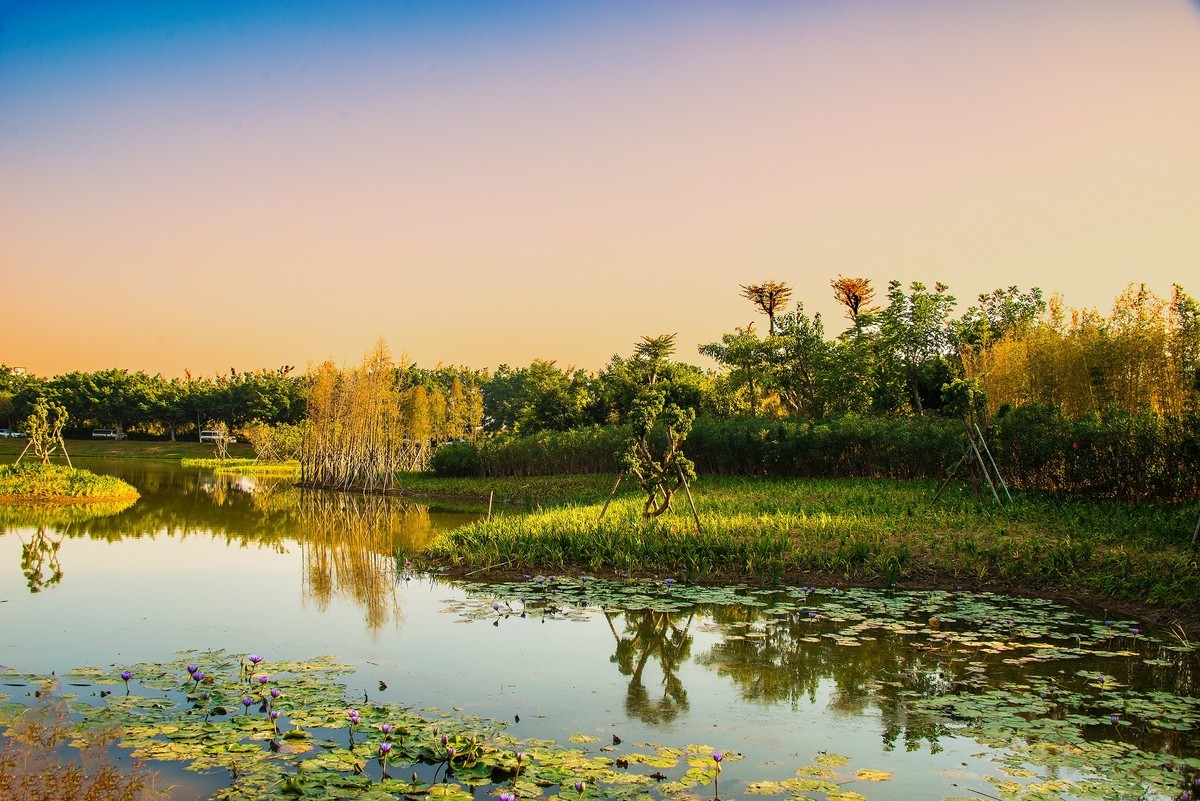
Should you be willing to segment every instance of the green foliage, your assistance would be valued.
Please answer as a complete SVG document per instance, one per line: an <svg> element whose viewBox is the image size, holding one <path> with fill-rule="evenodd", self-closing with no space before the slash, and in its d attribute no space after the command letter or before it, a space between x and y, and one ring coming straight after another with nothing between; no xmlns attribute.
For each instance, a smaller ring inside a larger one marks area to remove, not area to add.
<svg viewBox="0 0 1200 801"><path fill-rule="evenodd" d="M98 475L89 471L55 464L42 464L23 463L12 465L0 465L0 499L85 501L90 500L114 500L137 498L139 494L133 486L113 476Z"/></svg>
<svg viewBox="0 0 1200 801"><path fill-rule="evenodd" d="M1083 496L1129 500L1193 500L1200 496L1200 473L1194 467L1200 463L1200 413L1166 417L1147 411L1132 413L1116 408L1077 419L1068 418L1058 407L1034 404L1013 409L996 423L990 442L1002 472L1010 486L1051 491Z"/></svg>
<svg viewBox="0 0 1200 801"><path fill-rule="evenodd" d="M48 402L39 397L34 404L32 412L23 425L29 438L29 446L36 458L44 465L48 464L52 454L61 448L62 432L67 420L67 412L60 404Z"/></svg>
<svg viewBox="0 0 1200 801"><path fill-rule="evenodd" d="M250 663L221 651L187 652L171 662L130 665L123 694L110 693L98 705L76 700L69 709L81 722L74 730L64 726L56 743L85 748L108 742L115 727L119 727L119 741L137 760L181 762L196 772L228 771L229 784L215 796L230 801L270 797L384 799L420 795L444 801L470 801L476 788L512 792L529 799L543 797L544 789L583 781L603 797L659 799L674 797L672 787L657 788L648 768L671 771L680 788L710 783L718 772L711 746L695 744L680 748L647 744L625 747L620 755L599 753L544 739L519 740L506 733L503 722L433 709L414 710L396 703L350 701L339 677L351 669L326 656L304 661ZM81 667L63 677L74 684L121 685L115 671ZM39 696L47 699L32 715L49 704L62 709L52 677L19 676L0 669L2 678L41 685ZM618 756L624 763L648 769L616 769ZM198 680L186 671L189 661L201 672ZM726 752L724 761L740 760L738 753ZM114 801L101 794L94 801Z"/></svg>
<svg viewBox="0 0 1200 801"><path fill-rule="evenodd" d="M481 439L474 443L452 443L441 446L433 456L431 467L439 476L540 476L577 473L616 472L620 469L617 455L631 431L630 426L594 426L562 432L545 431L525 436L499 436Z"/></svg>
<svg viewBox="0 0 1200 801"><path fill-rule="evenodd" d="M694 418L694 411L673 405L664 406L665 394L651 386L635 400L629 415L633 428L633 434L626 442L620 458L624 471L637 481L646 495L643 511L644 517L657 517L670 509L673 493L696 478L694 465L680 450L690 431ZM662 448L655 447L655 428L661 429Z"/></svg>
<svg viewBox="0 0 1200 801"><path fill-rule="evenodd" d="M1024 589L1080 590L1160 605L1186 616L1200 610L1200 587L1195 580L1196 557L1188 542L1196 511L1189 505L1135 505L1017 495L1017 503L1000 509L977 504L967 495L950 493L937 507L930 507L935 483L874 480L700 478L696 498L703 535L696 534L689 514L680 512L644 519L640 498L616 498L603 520L598 520L600 500L545 509L527 515L482 521L445 533L431 544L428 555L436 561L473 570L504 563L561 573L571 567L593 572L654 572L683 577L715 579L811 576L814 572L862 581L936 580L945 583L1017 584Z"/></svg>

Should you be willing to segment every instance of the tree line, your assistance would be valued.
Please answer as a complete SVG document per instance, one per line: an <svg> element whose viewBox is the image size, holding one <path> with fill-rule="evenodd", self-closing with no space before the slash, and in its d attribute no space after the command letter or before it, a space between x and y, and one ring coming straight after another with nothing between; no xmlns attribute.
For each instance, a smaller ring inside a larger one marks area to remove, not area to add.
<svg viewBox="0 0 1200 801"><path fill-rule="evenodd" d="M845 312L841 332L830 335L820 314L809 314L785 282L769 281L740 287L751 317L766 318L765 334L755 318L697 349L720 367L705 370L682 359L665 360L655 368L665 402L713 419L823 420L850 414L875 417L920 416L943 411L942 387L957 379L978 380L993 414L1031 405L1046 406L1074 420L1115 410L1173 416L1200 411L1200 305L1177 284L1166 299L1135 283L1117 297L1109 314L1068 308L1059 296L1047 298L1040 289L1002 288L982 295L956 317L957 301L945 284L891 281L880 295L868 279L837 276L829 288ZM255 423L298 424L310 415L312 393L334 369L326 364L298 375L291 366L202 377L169 378L117 368L38 379L0 365L0 421L17 428L40 397L67 410L75 436L92 427L111 427L146 437L174 438L221 421L236 433ZM638 392L647 380L645 361L634 355L616 355L594 373L539 358L523 368L502 365L494 371L454 367L419 368L403 359L386 367L396 383L432 398L467 394L478 407L451 438L431 423L429 443L493 432L525 434L627 423Z"/></svg>

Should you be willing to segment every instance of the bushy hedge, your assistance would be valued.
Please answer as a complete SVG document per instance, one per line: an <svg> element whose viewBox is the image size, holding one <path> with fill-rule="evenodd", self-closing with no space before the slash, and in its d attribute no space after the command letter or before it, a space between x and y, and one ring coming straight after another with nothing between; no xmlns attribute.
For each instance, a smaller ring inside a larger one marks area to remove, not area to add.
<svg viewBox="0 0 1200 801"><path fill-rule="evenodd" d="M1057 407L1034 405L1015 409L999 418L986 436L1005 480L1014 488L1129 500L1191 500L1200 497L1200 415L1165 417L1149 412L1134 414L1116 410L1078 419L1066 418ZM755 419L697 420L684 449L702 474L828 477L941 478L964 451L963 425L959 420L937 416L885 418L849 415L822 421L774 421ZM517 437L498 437L471 444L446 445L433 458L433 470L446 476L522 476L617 471L616 453L629 433L627 427L611 426Z"/></svg>
<svg viewBox="0 0 1200 801"><path fill-rule="evenodd" d="M613 472L619 469L616 455L631 432L627 426L596 426L560 432L543 432L523 437L501 436L481 440L477 443L452 443L440 447L432 459L432 469L441 476L523 476L577 473Z"/></svg>
<svg viewBox="0 0 1200 801"><path fill-rule="evenodd" d="M1076 419L1066 418L1057 407L1046 405L1022 406L1001 417L993 428L990 441L1006 480L1012 486L1025 489L1047 490L1077 495L1135 500L1191 500L1200 497L1200 414L1165 417L1149 412L1134 414L1117 409Z"/></svg>

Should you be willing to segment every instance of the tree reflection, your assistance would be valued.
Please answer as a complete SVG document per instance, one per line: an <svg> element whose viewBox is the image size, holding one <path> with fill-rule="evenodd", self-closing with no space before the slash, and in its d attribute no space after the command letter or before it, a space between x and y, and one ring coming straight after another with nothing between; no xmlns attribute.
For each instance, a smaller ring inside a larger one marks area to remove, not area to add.
<svg viewBox="0 0 1200 801"><path fill-rule="evenodd" d="M59 553L63 537L53 539L47 535L45 527L39 527L27 543L21 536L21 569L31 594L39 592L44 588L51 587L60 582L63 576Z"/></svg>
<svg viewBox="0 0 1200 801"><path fill-rule="evenodd" d="M427 544L434 531L428 508L377 495L356 495L315 490L296 490L301 527L299 540L302 552L304 581L307 594L324 610L335 597L347 597L365 609L364 619L370 630L377 630L390 619L401 620L402 614L395 589L401 579L404 554L417 552Z"/></svg>
<svg viewBox="0 0 1200 801"><path fill-rule="evenodd" d="M911 710L907 701L947 691L950 685L947 674L952 665L935 655L922 652L901 635L874 631L870 637L838 637L843 625L824 620L803 609L773 612L768 619L755 607L714 607L714 621L721 629L725 639L695 661L733 680L744 700L764 705L787 703L796 709L802 700L815 703L823 683L828 683L829 708L846 715L863 715L871 706L880 710L884 748L892 749L902 740L907 750L916 750L926 741L934 754L941 750L938 739L951 733L949 727L938 717Z"/></svg>
<svg viewBox="0 0 1200 801"><path fill-rule="evenodd" d="M625 710L628 715L650 724L671 723L681 713L689 709L687 692L677 674L680 667L690 656L693 638L689 631L694 615L689 613L681 626L672 614L650 610L637 610L618 614L604 613L616 643L616 649L610 660L617 664L620 673L630 677L625 700ZM652 697L643 680L645 669L654 657L662 675L662 694L657 698ZM624 631L618 635L614 621L618 617L622 618Z"/></svg>
<svg viewBox="0 0 1200 801"><path fill-rule="evenodd" d="M46 504L42 503L7 505L0 505L0 532L14 531L21 543L20 566L30 593L36 593L59 584L63 577L60 550L73 525L85 525L92 520L117 514L133 505L135 500L89 504Z"/></svg>

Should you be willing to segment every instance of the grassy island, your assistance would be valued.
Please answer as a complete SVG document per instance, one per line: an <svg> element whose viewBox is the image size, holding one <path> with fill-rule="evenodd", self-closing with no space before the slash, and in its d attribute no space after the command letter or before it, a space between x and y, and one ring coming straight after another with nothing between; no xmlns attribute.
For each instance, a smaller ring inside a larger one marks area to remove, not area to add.
<svg viewBox="0 0 1200 801"><path fill-rule="evenodd" d="M443 534L425 555L435 563L470 574L582 571L594 575L655 575L702 582L738 581L920 587L961 587L1050 596L1139 609L1161 619L1193 616L1200 607L1200 585L1196 583L1197 552L1189 543L1195 520L1195 505L1082 500L1030 493L1015 494L1013 504L1000 507L959 492L931 507L936 482L858 479L797 479L702 477L693 487L701 525L699 535L685 500L676 511L651 519L641 517L642 497L622 488L601 521L600 512L613 477L596 475L575 483L559 476L543 479L525 478L518 493L510 480L497 482L497 496L526 494L540 507L527 514L504 513ZM438 479L410 480L413 490L435 493ZM465 494L467 481L458 479L445 482L452 494ZM573 487L580 492L549 500L554 488Z"/></svg>
<svg viewBox="0 0 1200 801"><path fill-rule="evenodd" d="M88 503L134 500L140 496L135 488L121 479L112 476L98 475L87 470L55 464L24 463L12 465L0 465L0 503Z"/></svg>

